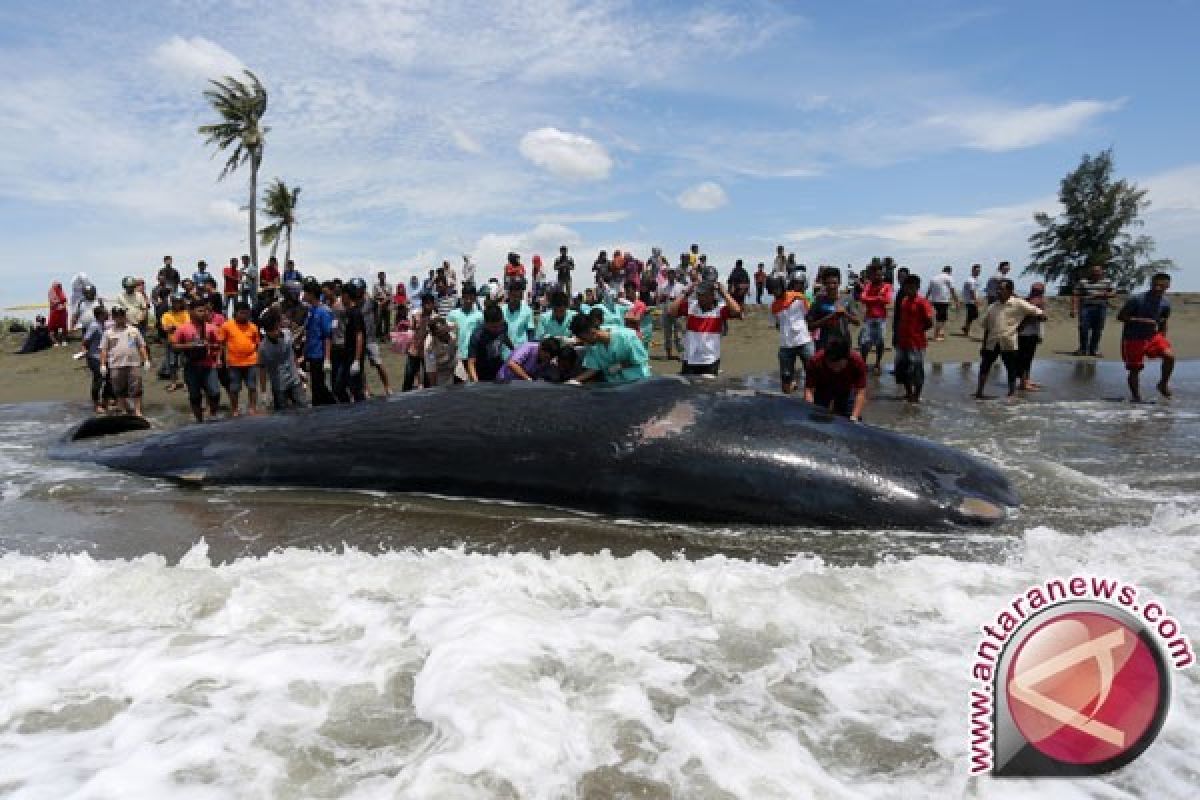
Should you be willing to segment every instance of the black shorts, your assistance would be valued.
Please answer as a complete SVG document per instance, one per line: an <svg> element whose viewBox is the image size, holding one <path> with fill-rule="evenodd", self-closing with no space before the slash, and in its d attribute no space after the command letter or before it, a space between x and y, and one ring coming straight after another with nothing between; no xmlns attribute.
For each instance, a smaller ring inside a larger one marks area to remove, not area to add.
<svg viewBox="0 0 1200 800"><path fill-rule="evenodd" d="M966 305L966 323L969 324L978 319L979 315L979 311L977 303L973 302L968 302Z"/></svg>
<svg viewBox="0 0 1200 800"><path fill-rule="evenodd" d="M947 321L948 315L949 303L933 303L935 311L936 321L943 323Z"/></svg>
<svg viewBox="0 0 1200 800"><path fill-rule="evenodd" d="M711 364L692 364L684 363L682 366L681 375L710 375L715 376L719 375L720 359Z"/></svg>

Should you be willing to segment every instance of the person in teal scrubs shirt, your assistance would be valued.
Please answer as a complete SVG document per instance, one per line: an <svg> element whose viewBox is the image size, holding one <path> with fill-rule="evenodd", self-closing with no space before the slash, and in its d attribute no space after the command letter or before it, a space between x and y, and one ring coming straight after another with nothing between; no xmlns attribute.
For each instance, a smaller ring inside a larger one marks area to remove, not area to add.
<svg viewBox="0 0 1200 800"><path fill-rule="evenodd" d="M600 380L610 383L627 383L651 377L648 354L636 332L626 327L599 327L589 315L579 315L573 320L571 330L578 341L587 346L583 361L584 370L576 380L581 383Z"/></svg>

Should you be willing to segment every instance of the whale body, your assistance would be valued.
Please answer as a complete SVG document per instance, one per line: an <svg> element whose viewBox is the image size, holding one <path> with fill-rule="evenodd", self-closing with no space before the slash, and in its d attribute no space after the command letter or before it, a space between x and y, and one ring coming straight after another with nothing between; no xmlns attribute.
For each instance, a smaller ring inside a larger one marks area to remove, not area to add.
<svg viewBox="0 0 1200 800"><path fill-rule="evenodd" d="M131 473L189 484L364 489L511 500L642 519L725 524L740 523L811 527L937 529L958 524L990 524L1002 520L1020 502L1002 471L970 455L923 439L835 417L790 395L728 387L708 379L657 378L624 385L580 388L542 383L486 384L425 390L367 402L192 425L103 448L68 441L50 453L55 458L89 461ZM86 422L67 439L90 436ZM102 423L105 434L117 426Z"/></svg>

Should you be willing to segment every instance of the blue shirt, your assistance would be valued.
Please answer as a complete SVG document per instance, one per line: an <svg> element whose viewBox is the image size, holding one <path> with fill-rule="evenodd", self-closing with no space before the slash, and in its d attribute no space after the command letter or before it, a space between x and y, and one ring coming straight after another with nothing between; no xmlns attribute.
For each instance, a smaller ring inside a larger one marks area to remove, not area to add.
<svg viewBox="0 0 1200 800"><path fill-rule="evenodd" d="M506 323L509 338L514 348L530 340L529 332L534 326L532 311L529 306L522 302L516 311L511 310L509 304L505 303L501 306Z"/></svg>
<svg viewBox="0 0 1200 800"><path fill-rule="evenodd" d="M465 311L460 307L446 315L447 321L457 328L457 347L459 358L464 361L468 358L469 349L473 333L482 325L483 314L479 308L475 307L469 311Z"/></svg>
<svg viewBox="0 0 1200 800"><path fill-rule="evenodd" d="M333 325L333 313L325 304L320 304L310 308L305 324L306 335L304 353L306 358L317 359L323 359L325 355L325 342L332 337Z"/></svg>
<svg viewBox="0 0 1200 800"><path fill-rule="evenodd" d="M1158 320L1160 324L1170 316L1170 305L1165 296L1158 298L1154 298L1150 291L1137 295L1131 296L1126 302L1122 309L1122 315ZM1122 334L1122 340L1150 340L1158 331L1158 327L1149 323L1135 322L1125 322Z"/></svg>
<svg viewBox="0 0 1200 800"><path fill-rule="evenodd" d="M611 338L607 344L596 343L588 346L583 361L584 368L600 371L608 383L626 383L650 377L650 373L648 354L643 343L635 331L627 328L613 328L608 330Z"/></svg>
<svg viewBox="0 0 1200 800"><path fill-rule="evenodd" d="M537 326L536 339L540 340L551 337L560 338L568 338L572 336L570 329L571 322L576 317L576 312L568 308L561 323L554 319L552 310L539 315Z"/></svg>

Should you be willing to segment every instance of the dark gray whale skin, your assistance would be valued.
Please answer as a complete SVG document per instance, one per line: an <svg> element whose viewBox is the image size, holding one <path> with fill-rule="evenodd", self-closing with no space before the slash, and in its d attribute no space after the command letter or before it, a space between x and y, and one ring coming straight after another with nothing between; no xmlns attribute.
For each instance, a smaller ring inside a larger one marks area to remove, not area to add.
<svg viewBox="0 0 1200 800"><path fill-rule="evenodd" d="M620 386L587 388L540 383L486 384L421 391L351 406L335 406L190 426L107 447L66 442L52 449L51 457L94 462L119 470L196 485L259 485L395 491L520 501L642 519L711 523L744 523L803 527L937 529L960 524L992 524L1020 502L1003 473L972 456L932 442L831 416L791 396L729 387L715 381L660 378Z"/></svg>

